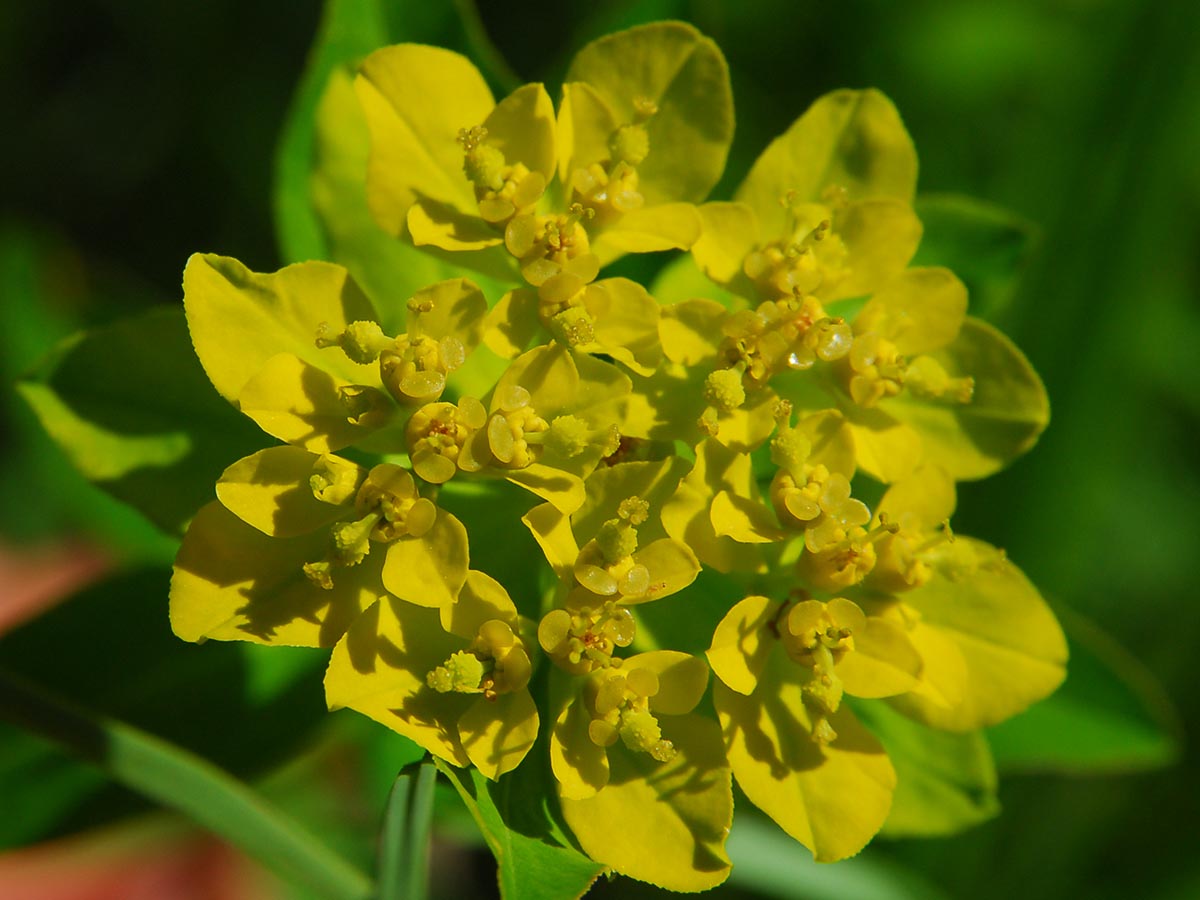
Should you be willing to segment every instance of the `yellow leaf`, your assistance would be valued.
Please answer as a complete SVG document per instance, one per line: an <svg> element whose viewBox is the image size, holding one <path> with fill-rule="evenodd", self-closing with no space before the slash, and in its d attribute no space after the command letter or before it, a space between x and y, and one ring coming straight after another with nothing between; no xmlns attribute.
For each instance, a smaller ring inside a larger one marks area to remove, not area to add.
<svg viewBox="0 0 1200 900"><path fill-rule="evenodd" d="M647 206L625 213L613 224L602 231L596 239L593 248L603 263L609 263L625 253L642 253L689 249L701 235L701 221L694 205L686 203L663 203L655 206Z"/></svg>
<svg viewBox="0 0 1200 900"><path fill-rule="evenodd" d="M925 448L921 435L905 421L894 417L882 408L865 409L853 407L846 410L855 448L855 457L859 467L871 476L887 484L909 476L922 461Z"/></svg>
<svg viewBox="0 0 1200 900"><path fill-rule="evenodd" d="M877 290L890 279L901 274L916 252L922 233L921 223L909 203L897 199L881 198L850 203L842 212L835 214L834 229L849 251L850 271L848 277L837 282L834 292L825 299L831 300L861 296ZM965 313L965 289L963 310Z"/></svg>
<svg viewBox="0 0 1200 900"><path fill-rule="evenodd" d="M690 712L697 706L705 691L708 679L708 668L703 658L677 651L663 650L638 654L625 660L622 667L627 672L639 668L649 669L658 676L658 692L649 698L649 709L656 714L669 715L682 715Z"/></svg>
<svg viewBox="0 0 1200 900"><path fill-rule="evenodd" d="M487 131L487 142L502 152L508 165L523 163L530 171L542 173L548 183L554 176L556 165L556 122L553 104L542 84L525 84L503 99L492 111L483 123Z"/></svg>
<svg viewBox="0 0 1200 900"><path fill-rule="evenodd" d="M764 596L754 595L746 597L735 605L724 617L714 633L712 644L706 655L714 672L725 685L742 695L749 695L755 690L778 636L770 631L772 619L778 614L780 604Z"/></svg>
<svg viewBox="0 0 1200 900"><path fill-rule="evenodd" d="M663 525L669 535L692 549L703 563L724 572L734 570L759 571L765 568L761 555L753 545L739 544L731 538L717 535L709 518L712 498L717 490L724 489L744 493L749 491L750 467L749 457L727 447L714 439L702 441L696 448L696 460L693 469L680 485L673 497L664 506L661 514Z"/></svg>
<svg viewBox="0 0 1200 900"><path fill-rule="evenodd" d="M573 533L569 516L559 510L552 503L543 503L530 510L522 519L539 544L552 568L560 578L569 578L579 552L579 547Z"/></svg>
<svg viewBox="0 0 1200 900"><path fill-rule="evenodd" d="M856 469L854 438L853 433L845 419L837 410L829 409L805 417L797 423L796 429L809 440L811 448L807 462L814 465L825 465L831 472L843 474L848 479L852 478Z"/></svg>
<svg viewBox="0 0 1200 900"><path fill-rule="evenodd" d="M972 553L979 562L974 571L932 578L926 585L906 593L902 601L918 613L922 627L934 633L932 641L919 629L910 633L911 640L926 661L925 679L934 680L929 661L941 641L949 644L942 654L958 654L966 668L961 674L962 700L949 707L915 693L894 700L896 707L930 726L956 731L972 730L1001 722L1053 692L1064 679L1068 652L1066 642L1056 618L1023 573L986 543L960 536L950 548L956 553Z"/></svg>
<svg viewBox="0 0 1200 900"><path fill-rule="evenodd" d="M610 776L605 787L586 799L561 798L563 814L584 851L594 859L627 876L675 891L704 891L725 881L731 867L724 846L733 811L729 772L721 751L720 734L716 724L697 715L662 718L663 736L672 741L677 752L672 762L660 763L647 753L631 751L619 743L608 749Z"/></svg>
<svg viewBox="0 0 1200 900"><path fill-rule="evenodd" d="M559 177L566 185L576 170L607 161L610 155L608 144L609 138L621 123L617 121L604 98L590 85L580 82L570 82L563 85L563 92L558 117Z"/></svg>
<svg viewBox="0 0 1200 900"><path fill-rule="evenodd" d="M459 520L444 510L438 509L433 526L419 537L403 536L385 546L386 560L382 569L383 582L389 592L406 601L425 607L442 607L454 603L467 578L469 566L468 536L465 528Z"/></svg>
<svg viewBox="0 0 1200 900"><path fill-rule="evenodd" d="M549 502L561 512L569 515L581 505L585 496L583 479L578 475L537 463L521 468L505 472L507 480L522 487Z"/></svg>
<svg viewBox="0 0 1200 900"><path fill-rule="evenodd" d="M1021 351L993 326L968 316L957 338L951 344L931 354L951 377L973 377L975 391L969 403L955 404L909 396L907 391L880 405L909 424L922 435L926 461L942 466L957 480L979 479L993 473L1032 447L1050 420L1049 401L1041 380Z"/></svg>
<svg viewBox="0 0 1200 900"><path fill-rule="evenodd" d="M856 855L879 830L888 814L896 781L894 770L882 747L845 705L827 719L838 737L823 747L810 738L812 723L802 696L800 682L789 673L781 677L763 678L755 692L748 697L716 684L713 697L724 731L729 760L738 783L749 799L799 842L810 849L818 862L831 862ZM785 668L791 664L783 653L776 653Z"/></svg>
<svg viewBox="0 0 1200 900"><path fill-rule="evenodd" d="M421 198L407 210L406 221L409 235L414 245L420 247L430 246L457 253L501 248L504 236L476 215L428 198ZM497 256L503 256L503 251L498 251ZM483 268L475 264L474 268Z"/></svg>
<svg viewBox="0 0 1200 900"><path fill-rule="evenodd" d="M741 543L750 544L773 543L782 539L788 534L777 526L772 515L759 499L736 495L726 491L720 491L714 496L710 510L710 517L715 535L728 536Z"/></svg>
<svg viewBox="0 0 1200 900"><path fill-rule="evenodd" d="M638 527L639 540L643 545L666 534L654 512L668 500L690 467L688 461L673 455L659 461L633 461L600 467L586 480L587 498L582 506L571 517L572 525L578 534L590 537L596 534L603 522L618 516L618 508L623 501L635 496L647 502L652 510L650 519Z"/></svg>
<svg viewBox="0 0 1200 900"><path fill-rule="evenodd" d="M271 358L242 388L237 398L240 410L252 419L268 434L317 453L331 452L361 441L390 421L396 409L391 397L377 388L348 383L292 354L283 353Z"/></svg>
<svg viewBox="0 0 1200 900"><path fill-rule="evenodd" d="M695 298L673 304L662 309L659 324L660 338L664 354L672 361L690 366L696 365L705 360L715 359L721 338L721 324L728 315L728 310L716 301L700 298Z"/></svg>
<svg viewBox="0 0 1200 900"><path fill-rule="evenodd" d="M469 694L436 692L427 686L426 676L462 647L462 640L441 630L436 610L419 608L392 598L381 599L364 612L334 649L325 678L326 699L330 709L351 708L416 742L429 752L459 767L472 763L460 739L458 724L462 715L481 698Z"/></svg>
<svg viewBox="0 0 1200 900"><path fill-rule="evenodd" d="M493 780L517 767L535 743L539 725L539 719L535 703L527 689L499 695L493 701L480 696L460 717L457 725L461 742L472 764L486 777Z"/></svg>
<svg viewBox="0 0 1200 900"><path fill-rule="evenodd" d="M850 200L887 196L911 203L915 190L917 170L916 152L893 104L880 91L870 90L837 90L818 99L783 135L775 139L759 157L734 197L755 211L764 236L782 234L787 224L787 212L778 201L792 190L800 200L816 201L828 186L845 187Z"/></svg>
<svg viewBox="0 0 1200 900"><path fill-rule="evenodd" d="M536 290L531 288L519 288L505 294L487 314L483 339L488 348L501 357L512 359L529 349L538 336L545 340L546 334L538 315L539 300Z"/></svg>
<svg viewBox="0 0 1200 900"><path fill-rule="evenodd" d="M380 569L383 553L372 553L358 566L336 571L332 590L321 590L303 572L304 563L322 559L328 551L329 537L323 530L292 538L271 538L244 522L215 501L202 508L190 524L176 559L170 590L170 614L173 631L183 640L244 640L257 643L296 646L329 647L336 643L358 614L381 594Z"/></svg>
<svg viewBox="0 0 1200 900"><path fill-rule="evenodd" d="M493 619L516 625L518 614L516 608L504 587L492 577L481 571L471 570L467 574L464 584L453 603L440 607L441 623L445 630L469 641L474 639L481 625Z"/></svg>
<svg viewBox="0 0 1200 900"><path fill-rule="evenodd" d="M585 305L603 310L595 316L594 330L597 348L642 376L653 374L661 359L662 349L659 340L659 306L642 285L625 278L610 278L588 285L585 289Z"/></svg>
<svg viewBox="0 0 1200 900"><path fill-rule="evenodd" d="M727 287L743 275L743 265L745 258L759 242L758 220L753 210L746 204L733 202L709 202L698 207L702 228L700 237L691 248L695 260L706 276L718 284Z"/></svg>
<svg viewBox="0 0 1200 900"><path fill-rule="evenodd" d="M922 667L921 657L902 627L876 617L867 617L862 628L855 630L853 637L853 650L846 653L836 665L837 676L843 681L845 691L852 696L869 699L895 696L912 690L917 687Z"/></svg>
<svg viewBox="0 0 1200 900"><path fill-rule="evenodd" d="M184 303L193 344L210 381L227 400L235 402L243 387L272 357L287 352L350 383L379 385L377 369L356 364L339 351L317 349L315 342L318 326L324 322L335 335L353 321L375 319L375 311L344 268L324 262L308 262L290 266L271 274L255 274L234 259L208 254L193 254L184 272Z"/></svg>
<svg viewBox="0 0 1200 900"><path fill-rule="evenodd" d="M963 324L967 308L967 291L961 281L946 268L913 268L907 270L879 289L859 314L854 323L856 334L876 332L892 341L900 353L910 357L944 347L956 338Z"/></svg>
<svg viewBox="0 0 1200 900"><path fill-rule="evenodd" d="M403 43L374 52L363 64L355 84L371 135L371 148L367 176L369 207L381 227L395 235L401 235L409 208L422 196L469 213L476 211L473 189L463 173L463 149L457 141L458 130L482 124L495 106L490 90L471 62L461 55L436 47Z"/></svg>
<svg viewBox="0 0 1200 900"><path fill-rule="evenodd" d="M645 124L651 152L638 167L640 187L648 206L675 201L701 202L721 175L733 133L733 105L727 65L717 45L690 25L682 22L658 22L629 29L597 39L580 50L570 65L565 82L586 82L604 99L618 124L633 123L638 112L635 104L646 99L658 109Z"/></svg>
<svg viewBox="0 0 1200 900"><path fill-rule="evenodd" d="M609 779L609 767L607 749L591 741L588 730L591 720L586 704L580 695L571 698L558 717L551 736L550 751L552 770L558 783L561 796L568 799L581 800L592 796L606 785Z"/></svg>
<svg viewBox="0 0 1200 900"><path fill-rule="evenodd" d="M409 336L425 336L435 340L451 337L457 338L469 353L480 343L484 319L487 313L487 300L478 286L467 278L452 278L419 290L411 298L407 327Z"/></svg>
<svg viewBox="0 0 1200 900"><path fill-rule="evenodd" d="M650 587L644 595L624 595L622 602L629 605L656 600L676 593L691 584L700 572L700 564L693 552L685 544L670 538L663 538L642 547L633 554L634 562L649 569L651 582Z"/></svg>
<svg viewBox="0 0 1200 900"><path fill-rule="evenodd" d="M951 518L956 506L956 494L954 482L944 470L936 466L928 465L920 468L911 475L892 484L882 497L876 509L876 517L884 516L892 522L898 523L913 516L921 529L931 531Z"/></svg>
<svg viewBox="0 0 1200 900"><path fill-rule="evenodd" d="M291 445L264 449L229 466L217 482L216 493L222 504L241 519L265 534L276 537L292 537L309 533L329 525L353 511L353 502L338 504L322 502L315 497L310 482L318 455ZM359 480L366 477L366 471L361 469Z"/></svg>

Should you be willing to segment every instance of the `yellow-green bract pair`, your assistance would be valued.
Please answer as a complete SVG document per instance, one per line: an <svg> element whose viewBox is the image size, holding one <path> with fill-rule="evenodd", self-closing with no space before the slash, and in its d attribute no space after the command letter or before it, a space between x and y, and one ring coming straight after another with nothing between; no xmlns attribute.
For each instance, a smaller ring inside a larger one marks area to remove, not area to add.
<svg viewBox="0 0 1200 900"><path fill-rule="evenodd" d="M179 636L332 647L326 699L377 719L447 761L498 778L519 765L546 766L556 781L562 814L584 852L613 870L675 890L706 890L727 877L732 783L822 861L854 855L890 820L945 822L936 796L903 790L925 743L950 734L981 767L991 766L979 732L1050 693L1062 679L1067 649L1058 625L1033 587L998 549L951 532L956 480L985 477L1031 446L1049 418L1044 390L1023 356L992 327L967 315L966 289L947 269L909 267L922 230L912 208L917 158L894 106L876 91L839 91L822 98L760 156L731 202L702 203L723 169L734 123L727 71L719 49L688 25L660 22L588 44L572 62L557 108L542 85L525 85L497 103L470 61L446 50L410 44L382 49L363 62L356 89L372 142L364 193L381 229L443 261L446 278L404 298L373 285L374 305L341 266L313 261L262 276L223 256L193 256L185 274L185 303L195 348L217 391L283 443L231 464L187 533L172 580L171 621ZM470 551L525 527L550 566L535 597L526 557L478 568ZM670 265L654 290L601 271L624 252L691 251ZM868 478L888 485L873 509L859 497ZM486 294L454 266L484 274L501 288Z"/></svg>

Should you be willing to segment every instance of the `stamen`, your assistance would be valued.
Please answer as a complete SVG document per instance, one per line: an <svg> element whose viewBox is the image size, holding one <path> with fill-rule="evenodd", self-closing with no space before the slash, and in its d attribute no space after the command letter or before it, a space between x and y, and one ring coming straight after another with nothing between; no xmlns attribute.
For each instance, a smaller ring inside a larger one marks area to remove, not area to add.
<svg viewBox="0 0 1200 900"><path fill-rule="evenodd" d="M325 349L335 346L340 346L348 358L359 364L369 364L374 362L382 352L392 347L396 339L385 334L377 322L367 320L351 322L342 333L333 335L327 322L320 323L317 328L315 342L318 348Z"/></svg>
<svg viewBox="0 0 1200 900"><path fill-rule="evenodd" d="M565 609L554 609L544 617L538 627L538 640L542 647L560 667L575 674L583 674L597 668L618 667L621 661L611 656L615 648L629 646L635 637L636 627L631 611L610 599L598 607L584 607L573 612Z"/></svg>
<svg viewBox="0 0 1200 900"><path fill-rule="evenodd" d="M731 412L739 408L745 403L746 395L742 380L742 372L736 369L719 369L710 373L706 378L703 390L704 399L711 406L722 412Z"/></svg>
<svg viewBox="0 0 1200 900"><path fill-rule="evenodd" d="M359 488L363 470L355 464L328 453L319 457L314 463L309 485L315 499L334 506L342 505L354 497Z"/></svg>
<svg viewBox="0 0 1200 900"><path fill-rule="evenodd" d="M478 657L468 651L458 651L451 655L444 663L428 673L426 679L428 686L439 693L455 692L460 693L482 693L481 683L490 670Z"/></svg>
<svg viewBox="0 0 1200 900"><path fill-rule="evenodd" d="M456 139L466 152L472 151L478 147L487 136L487 129L482 125L478 125L470 128L461 128L458 132Z"/></svg>
<svg viewBox="0 0 1200 900"><path fill-rule="evenodd" d="M333 586L332 571L332 565L327 559L313 563L305 563L302 567L305 576L316 586L324 590L332 590Z"/></svg>
<svg viewBox="0 0 1200 900"><path fill-rule="evenodd" d="M634 98L633 103L635 114L635 122L639 124L643 124L659 112L659 108L654 99L641 95Z"/></svg>
<svg viewBox="0 0 1200 900"><path fill-rule="evenodd" d="M348 566L359 565L370 551L369 540L372 532L383 517L382 511L375 511L358 520L333 526L332 531L335 561L342 565Z"/></svg>

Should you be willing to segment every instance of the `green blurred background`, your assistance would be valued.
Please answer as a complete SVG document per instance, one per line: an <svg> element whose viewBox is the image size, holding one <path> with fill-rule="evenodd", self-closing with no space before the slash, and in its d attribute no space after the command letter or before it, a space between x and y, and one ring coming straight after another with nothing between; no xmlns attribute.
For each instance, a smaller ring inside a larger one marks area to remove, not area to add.
<svg viewBox="0 0 1200 900"><path fill-rule="evenodd" d="M714 196L728 197L760 150L818 95L834 87L879 87L897 103L919 150L922 194L969 195L982 202L965 228L944 196L924 201L930 237L922 258L955 265L973 289L973 310L1004 328L1044 377L1053 405L1053 423L1035 451L995 478L962 487L956 528L1003 546L1056 606L1088 619L1110 635L1092 648L1123 674L1123 715L1109 711L1109 683L1074 674L1069 684L1082 725L1094 700L1105 745L1042 760L1010 753L1000 788L1001 816L958 837L877 842L859 859L820 870L770 830L737 839L742 861L728 894L789 897L1200 897L1200 863L1194 851L1200 775L1193 732L1200 721L1200 614L1193 569L1200 532L1200 303L1200 5L1184 0L814 1L800 0L481 3L477 19L465 3L381 3L389 38L437 43L480 56L480 27L518 78L556 83L579 46L608 31L659 18L688 19L717 41L730 61L739 123L727 173ZM5 559L0 615L37 576L19 561L68 566L97 551L114 575L0 642L0 662L87 705L123 716L246 775L269 775L263 789L294 813L364 858L391 775L409 749L347 719L323 727L318 660L304 652L267 659L245 648L184 646L168 634L165 579L174 543L77 475L10 385L65 336L161 304L179 304L182 265L193 250L230 253L258 271L283 265L272 216L275 153L323 13L318 0L278 4L9 0L0 21L0 368L4 464L0 468L0 537ZM137 802L35 740L6 727L0 735L0 846L16 847L108 820ZM490 860L473 851L442 868L477 873L464 892L491 890ZM1071 738L1077 720L1048 716L1027 726ZM625 272L649 279L664 258L626 263ZM469 825L449 817L441 830L469 842ZM630 882L596 890L630 897Z"/></svg>

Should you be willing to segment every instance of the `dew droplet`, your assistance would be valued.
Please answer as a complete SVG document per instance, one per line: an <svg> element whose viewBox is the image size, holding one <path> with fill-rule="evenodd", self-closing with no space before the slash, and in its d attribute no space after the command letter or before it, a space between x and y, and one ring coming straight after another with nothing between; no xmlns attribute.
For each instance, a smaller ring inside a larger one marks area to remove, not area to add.
<svg viewBox="0 0 1200 900"><path fill-rule="evenodd" d="M627 647L632 643L636 633L636 623L630 611L622 607L617 607L612 613L605 630L615 645L622 647Z"/></svg>
<svg viewBox="0 0 1200 900"><path fill-rule="evenodd" d="M650 573L646 566L638 564L630 568L621 578L619 588L621 595L628 597L640 597L646 593L650 585Z"/></svg>
<svg viewBox="0 0 1200 900"><path fill-rule="evenodd" d="M789 367L795 370L805 370L811 368L815 362L814 358L806 353L802 353L799 351L792 351L787 358L787 363Z"/></svg>
<svg viewBox="0 0 1200 900"><path fill-rule="evenodd" d="M824 361L831 361L842 358L850 352L853 341L852 330L844 323L840 325L831 325L823 333L817 345L816 351L818 356Z"/></svg>

